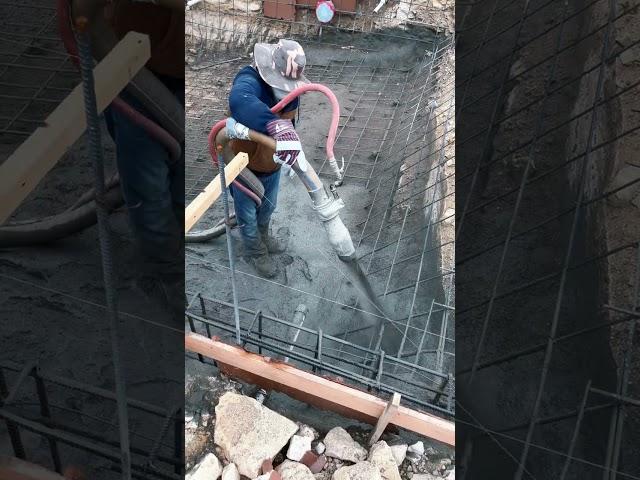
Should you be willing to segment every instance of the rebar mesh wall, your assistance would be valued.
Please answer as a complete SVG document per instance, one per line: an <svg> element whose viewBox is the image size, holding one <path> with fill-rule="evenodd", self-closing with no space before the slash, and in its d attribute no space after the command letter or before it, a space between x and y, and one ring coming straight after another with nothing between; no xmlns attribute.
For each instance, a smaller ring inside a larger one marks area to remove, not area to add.
<svg viewBox="0 0 640 480"><path fill-rule="evenodd" d="M638 230L628 224L638 224L636 210L620 205L620 193L630 192L638 178L618 179L625 163L632 166L637 144L638 117L632 113L638 97L638 81L625 79L640 38L637 4L602 0L586 2L500 1L467 3L457 11L458 39L457 88L458 154L457 175L458 285L458 428L464 453L458 473L461 478L482 478L498 470L503 478L639 478L640 466L634 454L626 455L622 446L638 444L638 389L631 380L638 355L634 339L638 302Z"/></svg>
<svg viewBox="0 0 640 480"><path fill-rule="evenodd" d="M338 275L333 298L260 278L242 268L237 273L251 290L266 298L285 296L294 303L318 302L325 309L323 315L338 319L335 325L319 328L319 311L310 311L306 323L300 329L292 311L283 317L262 312L259 301L254 308L241 307L241 336L247 347L266 354L287 357L301 367L339 377L385 397L398 390L417 408L434 410L441 415L453 412L453 231L453 44L450 36L436 34L419 21L400 22L396 13L350 16L340 14L336 25L322 28L304 10L292 21L274 21L246 11L248 4L210 2L196 5L187 14L187 150L187 184L188 202L216 175L206 147L206 135L214 122L226 116L226 99L234 74L251 60L248 54L254 42L277 39L281 35L294 36L306 47L308 62L305 72L310 81L328 85L343 98L335 154L345 162L345 182L362 200L363 210L347 223L356 246L359 264L386 312L377 312L359 302L351 303L346 296L351 280ZM223 293L229 289L228 262L205 260L205 250L187 248L187 270L205 267L220 273L214 282L187 281L187 289L194 294L189 312L192 328L201 333L221 334L231 342L235 335L231 299ZM334 180L324 154L324 137L303 146L322 179ZM303 126L312 123L314 113L302 101L299 120ZM197 228L202 228L221 216L221 206L213 206L213 212Z"/></svg>

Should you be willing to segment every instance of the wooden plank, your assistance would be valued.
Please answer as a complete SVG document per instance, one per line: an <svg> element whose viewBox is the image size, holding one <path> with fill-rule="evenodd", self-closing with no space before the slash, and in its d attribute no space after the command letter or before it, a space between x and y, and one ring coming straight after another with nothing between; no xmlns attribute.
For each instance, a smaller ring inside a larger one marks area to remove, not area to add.
<svg viewBox="0 0 640 480"><path fill-rule="evenodd" d="M12 457L0 456L0 479L5 480L65 480L63 477L51 471L37 465Z"/></svg>
<svg viewBox="0 0 640 480"><path fill-rule="evenodd" d="M200 335L190 333L185 335L185 346L188 350L216 360L220 368L228 374L266 389L284 392L290 396L320 408L334 411L349 417L375 424L384 412L387 405L386 402L370 394L332 380L327 379L299 369L289 364L246 351L239 347L228 345L215 339L209 339ZM390 419L389 423L450 445L455 446L455 426L453 422L428 414L416 411L399 405L396 414Z"/></svg>
<svg viewBox="0 0 640 480"><path fill-rule="evenodd" d="M382 414L379 418L374 430L369 439L369 445L371 446L378 441L381 436L388 425L393 419L397 412L400 405L401 395L395 392L387 404Z"/></svg>
<svg viewBox="0 0 640 480"><path fill-rule="evenodd" d="M44 125L38 128L0 167L0 225L8 218L86 129L86 123L82 85L78 85L74 89L44 121ZM144 65L150 57L150 46L148 36L130 31L94 69L94 78L98 112L102 112L123 89Z"/></svg>
<svg viewBox="0 0 640 480"><path fill-rule="evenodd" d="M220 175L218 174L192 202L185 208L185 233L189 232L191 229L218 198L222 194ZM248 164L248 155L245 153L238 153L225 167L225 179L227 186L233 181Z"/></svg>

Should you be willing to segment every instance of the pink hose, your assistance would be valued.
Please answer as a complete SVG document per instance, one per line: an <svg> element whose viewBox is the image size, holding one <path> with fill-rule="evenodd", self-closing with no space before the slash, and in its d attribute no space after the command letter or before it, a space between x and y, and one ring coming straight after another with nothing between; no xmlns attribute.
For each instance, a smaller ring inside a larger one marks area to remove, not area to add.
<svg viewBox="0 0 640 480"><path fill-rule="evenodd" d="M117 110L143 129L152 138L161 144L169 151L170 155L173 160L180 158L182 151L180 144L163 128L118 97L113 99L111 105ZM71 28L68 0L57 0L56 4L57 8L57 16L59 33L64 45L74 64L78 65L78 52L74 34Z"/></svg>
<svg viewBox="0 0 640 480"><path fill-rule="evenodd" d="M302 94L311 91L318 91L322 93L329 99L332 109L332 118L326 144L327 157L330 159L334 158L334 147L339 121L340 112L338 100L330 89L324 85L311 83L297 88L292 91L273 107L271 109L271 113L276 113L283 109L290 102ZM221 120L213 126L208 136L209 148L214 164L217 164L216 158L217 152L215 142L216 137L220 130L226 126L226 120Z"/></svg>
<svg viewBox="0 0 640 480"><path fill-rule="evenodd" d="M339 122L340 111L338 101L332 91L326 86L319 84L310 83L297 88L292 91L273 107L271 109L271 113L276 113L281 110L294 99L307 92L312 91L318 91L324 94L330 101L332 108L332 118L326 144L327 155L329 159L334 159L334 154L333 150ZM209 149L214 165L218 165L217 158L217 147L215 142L218 134L226 125L226 120L222 120L213 125L208 137L208 141ZM260 206L261 202L258 196L245 186L234 180L232 183L250 197Z"/></svg>

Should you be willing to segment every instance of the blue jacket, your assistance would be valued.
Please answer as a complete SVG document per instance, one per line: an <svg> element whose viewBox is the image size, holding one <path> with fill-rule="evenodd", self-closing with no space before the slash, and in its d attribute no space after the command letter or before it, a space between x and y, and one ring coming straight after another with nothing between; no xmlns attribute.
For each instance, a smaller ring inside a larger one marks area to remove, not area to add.
<svg viewBox="0 0 640 480"><path fill-rule="evenodd" d="M268 135L266 127L268 122L280 118L269 110L277 103L270 86L262 79L257 71L252 66L246 66L238 73L234 79L229 98L229 107L231 115L235 120L255 131ZM288 112L297 109L300 100L296 98L281 111Z"/></svg>

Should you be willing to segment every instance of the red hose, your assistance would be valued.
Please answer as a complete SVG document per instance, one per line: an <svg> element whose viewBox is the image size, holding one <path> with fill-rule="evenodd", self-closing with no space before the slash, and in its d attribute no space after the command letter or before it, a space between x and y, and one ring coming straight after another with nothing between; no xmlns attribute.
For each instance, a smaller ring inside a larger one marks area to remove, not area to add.
<svg viewBox="0 0 640 480"><path fill-rule="evenodd" d="M318 91L324 94L330 101L332 108L332 118L326 144L327 155L329 159L335 158L333 150L339 122L339 117L340 113L338 101L332 91L326 86L319 84L310 83L297 88L292 91L273 107L271 109L271 113L277 113L293 100L302 94L311 91ZM226 120L222 120L213 125L208 137L208 146L213 162L217 167L217 147L215 143L216 137L220 130L226 126ZM259 197L235 179L232 183L246 194L255 200L257 205L261 205Z"/></svg>
<svg viewBox="0 0 640 480"><path fill-rule="evenodd" d="M118 97L115 97L110 105L134 123L141 127L148 135L166 148L173 160L179 159L182 154L182 149L179 143L163 128L155 122L144 115ZM68 0L56 0L58 30L64 45L74 64L78 66L78 51L74 33L71 28L71 22L69 14L69 7Z"/></svg>

